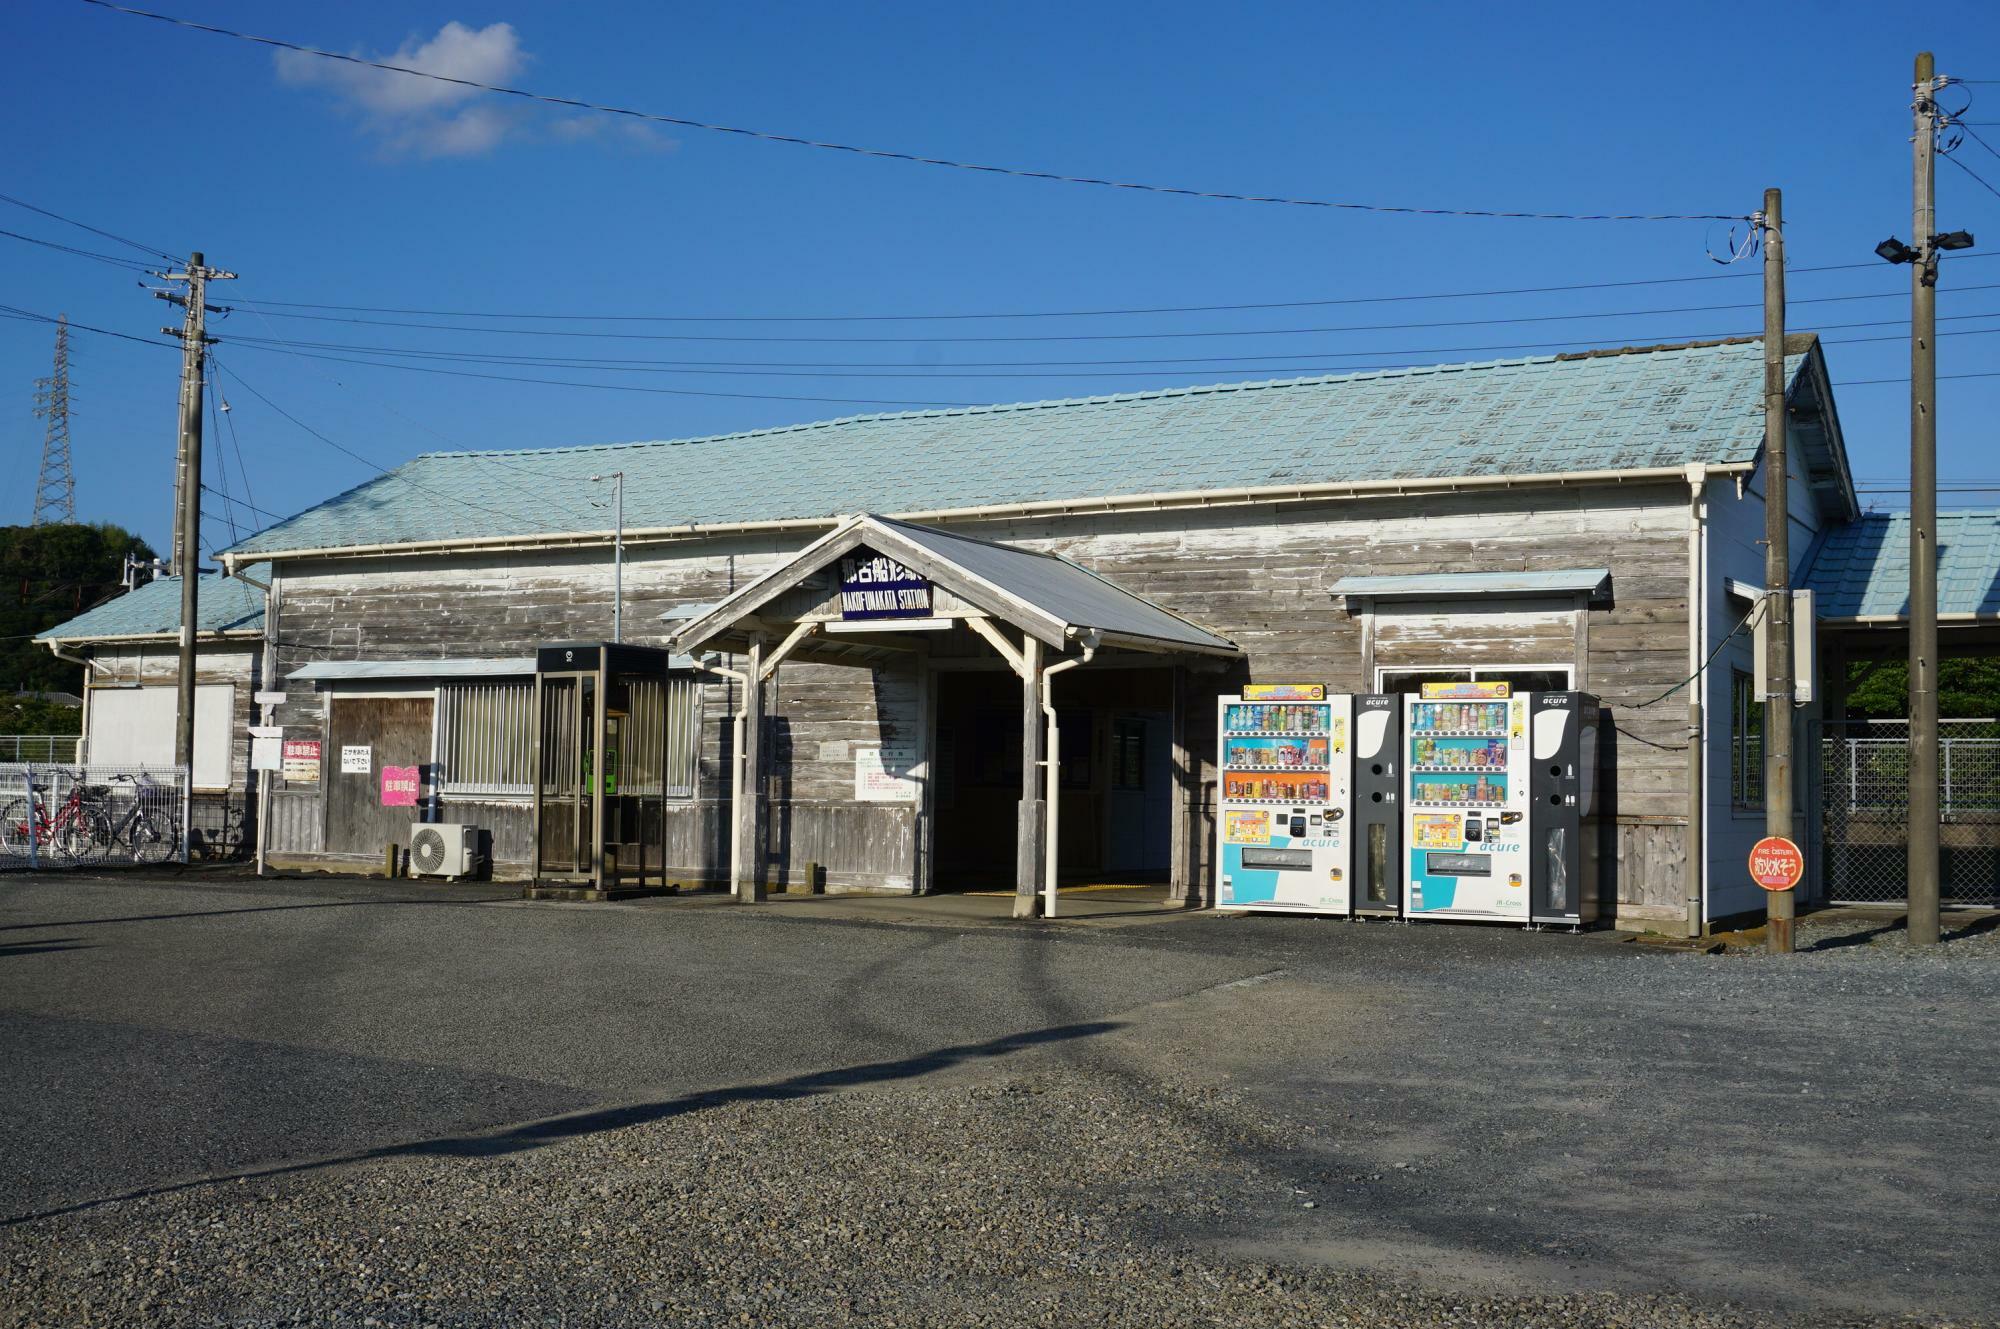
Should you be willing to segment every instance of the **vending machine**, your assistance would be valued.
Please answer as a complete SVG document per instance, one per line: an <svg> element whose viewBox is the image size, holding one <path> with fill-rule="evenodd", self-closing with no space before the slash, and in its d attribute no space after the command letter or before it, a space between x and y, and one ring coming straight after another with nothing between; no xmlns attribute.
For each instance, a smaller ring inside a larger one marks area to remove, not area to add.
<svg viewBox="0 0 2000 1329"><path fill-rule="evenodd" d="M1353 716L1350 696L1327 696L1323 685L1247 685L1242 695L1219 699L1217 907L1224 910L1259 910L1346 915L1350 910L1351 827L1349 739Z"/></svg>
<svg viewBox="0 0 2000 1329"><path fill-rule="evenodd" d="M1601 706L1597 697L1581 692L1529 693L1531 827L1530 873L1532 922L1580 927L1597 921L1602 891L1598 797L1598 728Z"/></svg>
<svg viewBox="0 0 2000 1329"><path fill-rule="evenodd" d="M1401 914L1403 891L1402 697L1391 694L1365 694L1354 697L1352 804L1352 888L1354 914L1393 917Z"/></svg>
<svg viewBox="0 0 2000 1329"><path fill-rule="evenodd" d="M1422 695L1404 697L1403 751L1407 873L1404 886L1404 913L1410 919L1468 919L1530 922L1529 839L1528 701L1504 683L1435 683L1423 685Z"/></svg>

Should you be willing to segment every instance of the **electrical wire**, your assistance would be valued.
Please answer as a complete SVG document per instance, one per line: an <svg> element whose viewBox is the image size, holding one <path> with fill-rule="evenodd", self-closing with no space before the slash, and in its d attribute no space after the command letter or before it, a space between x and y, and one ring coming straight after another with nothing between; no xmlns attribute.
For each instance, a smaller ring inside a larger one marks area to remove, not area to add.
<svg viewBox="0 0 2000 1329"><path fill-rule="evenodd" d="M179 342L143 337L51 316L9 305L0 304L0 316L23 321L33 321L52 325L64 320L72 330L78 330L143 344L180 349Z"/></svg>
<svg viewBox="0 0 2000 1329"><path fill-rule="evenodd" d="M1761 309L1761 302L1731 302L1695 305L1459 319L1265 329L1181 329L1165 331L961 336L832 337L826 336L723 336L695 333L627 333L569 329L482 327L386 320L248 308L261 317L468 334L608 340L841 345L915 345L1164 340L1259 337L1421 330L1612 319ZM1803 297L1789 301L1794 306L1908 298L1906 290L1828 296ZM1963 292L2000 289L2000 282L1953 288Z"/></svg>
<svg viewBox="0 0 2000 1329"><path fill-rule="evenodd" d="M633 109L482 82L335 52L127 6L108 0L82 0L98 8L205 33L315 57L554 106L782 144L935 167L1041 181L1220 201L1293 206L1369 213L1516 220L1650 222L1673 221L1755 221L1750 214L1688 213L1572 213L1414 207L1225 192L1073 175L1036 169L997 166L894 150L859 146Z"/></svg>
<svg viewBox="0 0 2000 1329"><path fill-rule="evenodd" d="M1939 153L1943 160L1950 162L1964 172L1988 192L2000 199L2000 189L1996 189L1994 185L1962 162L1953 153Z"/></svg>
<svg viewBox="0 0 2000 1329"><path fill-rule="evenodd" d="M275 521L281 521L286 519L283 515L278 514L241 500L231 500L244 509ZM229 499L229 495L223 493L203 483L201 487L203 491L222 498Z"/></svg>
<svg viewBox="0 0 2000 1329"><path fill-rule="evenodd" d="M151 266L142 262L62 244L9 230L0 229L0 236L116 266L124 270L149 274L152 270Z"/></svg>
<svg viewBox="0 0 2000 1329"><path fill-rule="evenodd" d="M1665 700L1698 680L1714 662L1724 648L1762 608L1764 600L1758 599L1732 629L1717 642L1715 647L1694 673L1655 697L1629 706L1629 710L1645 709Z"/></svg>
<svg viewBox="0 0 2000 1329"><path fill-rule="evenodd" d="M521 522L530 530L548 530L547 523L512 512L482 504L423 485L407 476L383 466L315 429L278 405L232 368L215 359L215 366L271 409L311 437L379 473L382 477L399 481L420 492L510 521Z"/></svg>
<svg viewBox="0 0 2000 1329"><path fill-rule="evenodd" d="M386 367L422 368L418 365L398 365L359 357L382 356L493 367L578 369L595 372L698 375L713 377L805 377L809 378L978 379L1098 378L1110 373L1132 376L1180 376L1198 372L1303 374L1351 372L1354 367L1323 364L1249 367L1236 362L1259 359L1365 362L1387 358L1407 361L1414 357L1520 351L1559 351L1590 344L1590 339L1364 350L1331 350L1293 355L1174 360L1174 369L971 369L958 365L907 367L877 364L857 368L689 367L674 361L612 360L530 356L230 336L223 341L246 348ZM1664 344L1754 336L1754 330L1710 331L1662 336ZM1894 319L1820 325L1816 331L1863 330L1901 326ZM1940 322L2000 318L2000 311L1941 317ZM1897 337L1823 338L1827 345L1863 343ZM2000 328L1951 329L1940 336L2000 332ZM1146 365L1153 361L1100 361L1104 365Z"/></svg>
<svg viewBox="0 0 2000 1329"><path fill-rule="evenodd" d="M232 533L232 545L239 538L235 516L235 500L229 492L228 471L225 456L220 449L221 437L220 421L215 402L215 394L204 391L201 395L209 416L211 430L217 441L216 458L217 474L220 481L225 505L224 512ZM214 362L212 356L204 356L208 367L212 372ZM209 488L197 479L198 487L205 489Z"/></svg>
<svg viewBox="0 0 2000 1329"><path fill-rule="evenodd" d="M788 315L672 315L493 312L235 299L234 306L267 309L294 309L462 318L616 322L787 323L944 321L1140 316L1161 314L1257 311L1519 296L1761 278L1761 272L1732 272L1631 280L1573 283L1543 286L1251 303L968 313ZM1788 275L1879 269L1879 262L1787 267ZM2000 250L1960 253L1958 260L1994 257Z"/></svg>
<svg viewBox="0 0 2000 1329"><path fill-rule="evenodd" d="M150 246L88 224L9 195L0 194L0 203L6 203L131 247L143 253L175 263L183 262L182 258L172 252Z"/></svg>

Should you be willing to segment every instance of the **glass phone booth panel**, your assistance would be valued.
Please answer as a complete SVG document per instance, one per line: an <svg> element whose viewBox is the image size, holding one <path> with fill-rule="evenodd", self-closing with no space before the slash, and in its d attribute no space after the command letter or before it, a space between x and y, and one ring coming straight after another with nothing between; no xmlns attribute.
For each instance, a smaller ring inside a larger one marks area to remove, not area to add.
<svg viewBox="0 0 2000 1329"><path fill-rule="evenodd" d="M537 733L533 876L536 889L608 894L655 889L664 886L664 790L661 767L666 748L670 656L662 650L611 643L567 643L541 647L537 654L536 689Z"/></svg>

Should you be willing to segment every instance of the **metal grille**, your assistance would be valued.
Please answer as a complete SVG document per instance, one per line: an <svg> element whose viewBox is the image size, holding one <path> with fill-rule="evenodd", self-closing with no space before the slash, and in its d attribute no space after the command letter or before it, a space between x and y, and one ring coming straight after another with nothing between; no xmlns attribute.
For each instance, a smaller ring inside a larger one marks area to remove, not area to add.
<svg viewBox="0 0 2000 1329"><path fill-rule="evenodd" d="M1825 881L1828 899L1844 902L1901 902L1907 894L1909 727L1905 720L1828 723L1823 727L1818 795L1822 813ZM1940 726L1940 872L1942 897L1950 903L2000 906L2000 723L1992 720L1944 720Z"/></svg>
<svg viewBox="0 0 2000 1329"><path fill-rule="evenodd" d="M186 859L186 841L180 816L186 768L89 767L0 763L0 871L154 864Z"/></svg>
<svg viewBox="0 0 2000 1329"><path fill-rule="evenodd" d="M72 735L0 735L0 763L23 763L74 764L81 752L81 737Z"/></svg>

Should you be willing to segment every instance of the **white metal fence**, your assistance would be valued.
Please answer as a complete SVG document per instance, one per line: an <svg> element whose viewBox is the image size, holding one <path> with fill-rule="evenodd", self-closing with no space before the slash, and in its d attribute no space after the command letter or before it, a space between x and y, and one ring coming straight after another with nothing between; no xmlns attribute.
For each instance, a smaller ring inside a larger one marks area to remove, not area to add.
<svg viewBox="0 0 2000 1329"><path fill-rule="evenodd" d="M76 735L0 735L0 764L28 763L75 765L81 755L81 737Z"/></svg>
<svg viewBox="0 0 2000 1329"><path fill-rule="evenodd" d="M1842 902L1897 902L1907 897L1909 726L1905 720L1828 723L1823 729L1818 773L1827 896ZM2000 905L2000 723L1992 720L1946 720L1940 722L1939 823L1941 893L1948 902Z"/></svg>
<svg viewBox="0 0 2000 1329"><path fill-rule="evenodd" d="M89 767L19 762L0 764L0 870L54 869L185 861L187 846L180 813L186 768Z"/></svg>

